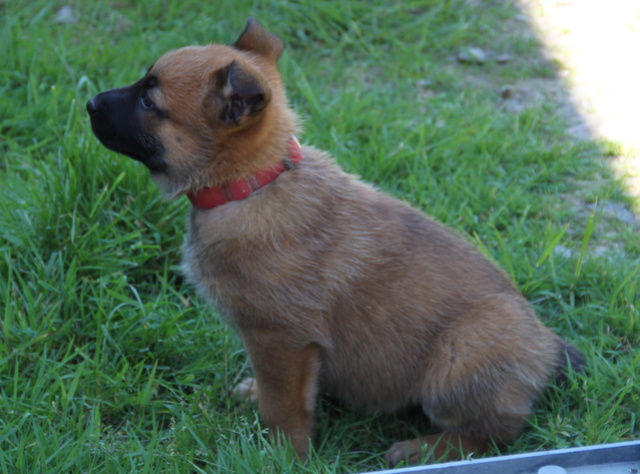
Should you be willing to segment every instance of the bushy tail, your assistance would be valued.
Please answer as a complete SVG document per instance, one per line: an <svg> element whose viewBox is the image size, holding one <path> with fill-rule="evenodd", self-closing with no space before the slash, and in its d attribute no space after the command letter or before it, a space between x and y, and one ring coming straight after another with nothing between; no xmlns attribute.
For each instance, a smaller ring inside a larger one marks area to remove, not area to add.
<svg viewBox="0 0 640 474"><path fill-rule="evenodd" d="M561 348L558 355L558 360L556 382L558 384L564 383L567 379L567 374L569 371L582 372L586 363L586 359L583 353L575 346L561 339L560 338Z"/></svg>

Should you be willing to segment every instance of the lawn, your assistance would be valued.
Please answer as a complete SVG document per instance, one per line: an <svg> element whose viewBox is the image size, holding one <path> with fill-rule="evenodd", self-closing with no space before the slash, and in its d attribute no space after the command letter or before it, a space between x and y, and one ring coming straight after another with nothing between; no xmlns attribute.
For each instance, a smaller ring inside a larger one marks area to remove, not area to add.
<svg viewBox="0 0 640 474"><path fill-rule="evenodd" d="M637 369L640 359L640 246L636 228L601 211L603 202L634 205L607 167L607 157L617 152L617 144L573 140L566 134L567 118L546 94L535 100L513 99L507 85L553 81L556 66L545 58L516 5L508 0L489 2L447 0L269 1L221 0L201 3L192 0L63 2L0 0L0 389L0 469L3 473L30 472L359 472L387 468L380 454L393 442L429 431L429 421L364 413L321 399L314 448L307 464L299 465L287 447L272 447L256 413L235 408L228 397L229 389L250 372L244 351L232 332L182 279L179 254L189 201L164 201L142 165L104 149L92 134L83 104L97 92L135 82L162 52L188 44L235 41L249 16L254 16L288 44L280 64L292 105L305 120L302 142L330 151L344 168L432 215L462 233L498 262L531 300L544 323L581 348L588 358L587 372L545 392L525 433L504 453L518 453L639 438L640 394ZM468 60L469 48L481 48L488 57Z"/></svg>

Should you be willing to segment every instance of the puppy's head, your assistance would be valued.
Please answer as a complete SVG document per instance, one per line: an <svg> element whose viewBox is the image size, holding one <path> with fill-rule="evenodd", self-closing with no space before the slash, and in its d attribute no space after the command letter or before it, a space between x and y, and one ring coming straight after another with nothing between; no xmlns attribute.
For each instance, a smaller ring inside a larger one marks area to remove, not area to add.
<svg viewBox="0 0 640 474"><path fill-rule="evenodd" d="M89 100L87 107L94 133L106 147L142 162L149 168L154 178L170 196L248 176L282 159L286 152L287 141L297 130L297 118L288 106L276 65L283 49L283 41L261 27L257 21L251 19L234 45L213 45L201 47L188 47L170 52L160 58L139 81L130 86L101 93Z"/></svg>

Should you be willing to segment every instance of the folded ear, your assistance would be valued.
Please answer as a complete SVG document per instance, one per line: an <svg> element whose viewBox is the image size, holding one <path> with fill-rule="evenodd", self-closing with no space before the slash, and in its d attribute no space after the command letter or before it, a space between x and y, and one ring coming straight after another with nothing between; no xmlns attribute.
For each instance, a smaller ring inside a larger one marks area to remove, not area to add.
<svg viewBox="0 0 640 474"><path fill-rule="evenodd" d="M239 126L243 125L253 118L259 115L267 106L271 98L271 92L265 81L260 78L258 74L234 60L230 65L218 72L215 79L214 94L216 100L220 106L218 119L226 125Z"/></svg>
<svg viewBox="0 0 640 474"><path fill-rule="evenodd" d="M257 54L276 62L279 58L284 48L283 42L275 35L269 32L262 27L257 20L250 18L247 23L245 28L238 39L233 45L235 48Z"/></svg>

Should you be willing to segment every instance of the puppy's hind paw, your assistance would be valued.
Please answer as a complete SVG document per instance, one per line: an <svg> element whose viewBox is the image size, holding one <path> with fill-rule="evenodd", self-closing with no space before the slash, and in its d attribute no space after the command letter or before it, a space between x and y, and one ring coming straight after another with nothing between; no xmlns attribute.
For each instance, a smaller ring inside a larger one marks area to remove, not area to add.
<svg viewBox="0 0 640 474"><path fill-rule="evenodd" d="M257 406L258 400L258 389L257 382L252 378L246 378L233 388L231 392L231 396L235 401L237 406L241 408L245 408L248 406Z"/></svg>
<svg viewBox="0 0 640 474"><path fill-rule="evenodd" d="M420 462L425 446L420 440L409 440L407 441L397 442L392 445L388 452L384 455L385 459L391 466L395 466L403 461L408 465L412 464L416 464Z"/></svg>
<svg viewBox="0 0 640 474"><path fill-rule="evenodd" d="M393 466L404 460L408 464L416 464L428 457L431 462L438 462L459 460L464 459L473 454L484 454L491 446L489 442L457 435L447 432L442 432L410 440L394 443L385 455L385 459Z"/></svg>

